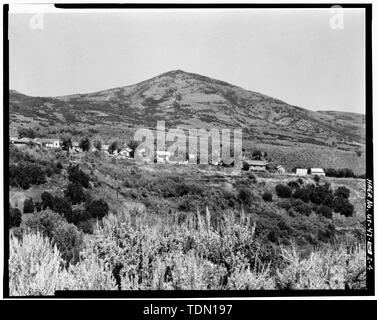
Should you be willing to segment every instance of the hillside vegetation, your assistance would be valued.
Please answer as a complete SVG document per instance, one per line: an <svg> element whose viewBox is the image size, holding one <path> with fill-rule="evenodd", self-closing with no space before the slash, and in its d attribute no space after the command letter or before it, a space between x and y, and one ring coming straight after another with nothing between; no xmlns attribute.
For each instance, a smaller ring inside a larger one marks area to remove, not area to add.
<svg viewBox="0 0 377 320"><path fill-rule="evenodd" d="M98 153L85 153L80 164L73 164L66 152L57 150L42 151L34 148L16 149L10 147L10 160L13 166L20 166L18 175L23 175L25 166L37 166L45 176L44 180L31 181L29 185L12 185L10 192L10 286L12 295L32 295L53 294L55 290L87 289L112 290L151 289L365 289L365 180L353 178L319 178L307 177L300 179L290 176L267 174L255 175L247 171L235 176L229 168L218 168L214 166L144 165L137 165L131 160L115 160ZM47 174L49 168L55 165L58 169ZM47 280L42 274L51 275Z"/></svg>

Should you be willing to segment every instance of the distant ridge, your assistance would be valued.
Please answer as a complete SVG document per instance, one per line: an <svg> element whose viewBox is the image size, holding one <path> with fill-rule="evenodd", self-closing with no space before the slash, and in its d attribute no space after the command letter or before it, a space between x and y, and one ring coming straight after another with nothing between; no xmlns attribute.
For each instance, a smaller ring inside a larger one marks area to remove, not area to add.
<svg viewBox="0 0 377 320"><path fill-rule="evenodd" d="M280 100L260 93L247 90L223 81L210 78L199 74L186 72L181 70L172 70L136 84L89 93L68 95L56 97L31 97L14 90L9 91L11 121L17 124L21 118L37 119L41 123L53 123L57 125L84 123L88 125L109 124L126 124L130 126L155 126L157 120L165 120L168 125L186 127L219 127L242 128L245 135L269 143L281 141L327 145L338 141L344 143L365 143L365 115L333 111L321 111L317 112L290 105Z"/></svg>

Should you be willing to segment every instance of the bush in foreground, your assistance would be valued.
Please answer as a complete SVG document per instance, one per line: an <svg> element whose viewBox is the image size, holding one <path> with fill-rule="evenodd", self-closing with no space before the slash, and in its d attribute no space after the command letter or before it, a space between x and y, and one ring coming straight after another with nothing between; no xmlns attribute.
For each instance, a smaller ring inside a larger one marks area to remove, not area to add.
<svg viewBox="0 0 377 320"><path fill-rule="evenodd" d="M116 290L116 285L115 280L107 265L100 261L95 255L86 253L80 262L75 265L70 265L66 270L63 266L64 262L60 253L56 245L52 245L51 241L40 233L35 233L25 232L21 239L10 234L9 279L9 288L11 296L45 296L54 295L56 290Z"/></svg>

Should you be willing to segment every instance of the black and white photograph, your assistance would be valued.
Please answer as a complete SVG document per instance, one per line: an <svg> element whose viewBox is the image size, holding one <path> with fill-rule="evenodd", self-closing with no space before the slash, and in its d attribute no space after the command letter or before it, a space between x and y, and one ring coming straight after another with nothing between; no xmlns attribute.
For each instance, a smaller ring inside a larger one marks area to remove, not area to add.
<svg viewBox="0 0 377 320"><path fill-rule="evenodd" d="M4 296L13 297L229 297L374 295L373 178L371 44L371 5L235 5L133 5L96 6L53 4L11 4L4 7L3 19L6 24L4 50L3 160L4 164ZM230 312L225 305L215 312ZM144 312L154 313L153 306Z"/></svg>

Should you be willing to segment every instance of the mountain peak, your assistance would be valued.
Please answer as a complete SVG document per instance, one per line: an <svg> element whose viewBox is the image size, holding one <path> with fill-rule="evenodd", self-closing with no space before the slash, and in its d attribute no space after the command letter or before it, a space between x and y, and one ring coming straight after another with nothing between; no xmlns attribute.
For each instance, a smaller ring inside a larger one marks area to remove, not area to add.
<svg viewBox="0 0 377 320"><path fill-rule="evenodd" d="M191 75L193 74L188 72L178 69L174 70L168 71L164 73L163 73L156 77L168 76L172 76L173 77L179 75Z"/></svg>

